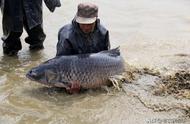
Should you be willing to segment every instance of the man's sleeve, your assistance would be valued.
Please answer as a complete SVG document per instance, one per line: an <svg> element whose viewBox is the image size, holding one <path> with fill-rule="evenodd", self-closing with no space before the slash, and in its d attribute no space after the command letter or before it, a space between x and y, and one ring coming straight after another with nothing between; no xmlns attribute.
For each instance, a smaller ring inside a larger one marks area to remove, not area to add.
<svg viewBox="0 0 190 124"><path fill-rule="evenodd" d="M57 51L56 56L67 55L71 55L72 53L72 46L69 40L67 39L63 36L62 35L61 31L59 31L58 36Z"/></svg>
<svg viewBox="0 0 190 124"><path fill-rule="evenodd" d="M60 7L61 5L61 4L60 0L44 0L45 3L48 9L52 12L54 12L54 11L56 7Z"/></svg>
<svg viewBox="0 0 190 124"><path fill-rule="evenodd" d="M106 49L107 50L109 50L111 46L110 45L109 34L108 30L105 37Z"/></svg>

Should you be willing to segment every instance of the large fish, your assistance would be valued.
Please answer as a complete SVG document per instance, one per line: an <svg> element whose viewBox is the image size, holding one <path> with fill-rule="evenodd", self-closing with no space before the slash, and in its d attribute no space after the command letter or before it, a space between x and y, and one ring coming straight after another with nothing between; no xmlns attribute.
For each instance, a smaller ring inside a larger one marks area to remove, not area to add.
<svg viewBox="0 0 190 124"><path fill-rule="evenodd" d="M30 80L36 81L43 84L55 87L63 87L67 89L68 91L73 89L76 88L82 88L87 89L92 88L96 88L107 84L109 78L115 75L117 75L121 74L124 70L124 61L120 54L119 48L115 48L115 49L108 50L96 53L88 54L81 54L77 55L65 56L56 57L45 62L36 67L32 68L26 75Z"/></svg>

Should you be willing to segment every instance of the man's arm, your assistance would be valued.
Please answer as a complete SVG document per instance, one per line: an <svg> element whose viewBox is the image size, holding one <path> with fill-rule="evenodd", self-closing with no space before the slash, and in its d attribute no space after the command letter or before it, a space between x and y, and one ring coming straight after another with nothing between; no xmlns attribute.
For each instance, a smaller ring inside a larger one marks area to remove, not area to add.
<svg viewBox="0 0 190 124"><path fill-rule="evenodd" d="M71 45L70 45L68 40L64 39L66 40L61 41L63 40L59 41L58 40L57 47L57 51L56 56L67 55L72 55L72 50Z"/></svg>
<svg viewBox="0 0 190 124"><path fill-rule="evenodd" d="M105 50L109 50L111 46L110 45L109 34L108 30L105 36L105 40L106 46Z"/></svg>
<svg viewBox="0 0 190 124"><path fill-rule="evenodd" d="M73 51L72 46L69 40L63 36L62 32L61 31L63 30L60 30L58 34L58 37L57 50L56 56L67 55L71 55L72 53L72 49Z"/></svg>

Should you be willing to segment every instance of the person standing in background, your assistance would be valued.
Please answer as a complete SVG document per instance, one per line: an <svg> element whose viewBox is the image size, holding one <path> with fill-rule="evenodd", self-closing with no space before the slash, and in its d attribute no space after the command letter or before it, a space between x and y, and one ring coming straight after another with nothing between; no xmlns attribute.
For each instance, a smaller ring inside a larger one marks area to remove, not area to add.
<svg viewBox="0 0 190 124"><path fill-rule="evenodd" d="M42 13L43 15L42 4L42 0L0 0L0 5L2 13L2 23L3 35L1 39L2 39L3 43L2 45L3 49L3 53L10 56L15 55L17 55L18 51L22 49L22 45L20 39L21 34L22 36L23 30L23 26L26 31L28 35L25 39L25 42L29 44L30 46L29 45L30 50L39 50L44 48L43 43L46 37L46 36L43 29L43 18ZM56 7L60 7L61 5L60 0L44 0L45 4L52 13L54 11Z"/></svg>

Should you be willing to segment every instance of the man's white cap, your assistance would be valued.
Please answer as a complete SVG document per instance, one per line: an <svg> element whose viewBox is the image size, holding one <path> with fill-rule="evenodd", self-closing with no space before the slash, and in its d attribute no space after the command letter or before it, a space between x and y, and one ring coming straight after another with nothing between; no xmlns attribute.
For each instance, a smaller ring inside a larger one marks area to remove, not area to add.
<svg viewBox="0 0 190 124"><path fill-rule="evenodd" d="M78 6L78 8L76 16L76 22L80 23L81 24L90 24L95 22L98 16L98 7L96 5L89 3L80 3Z"/></svg>

